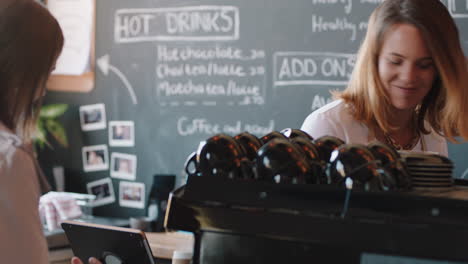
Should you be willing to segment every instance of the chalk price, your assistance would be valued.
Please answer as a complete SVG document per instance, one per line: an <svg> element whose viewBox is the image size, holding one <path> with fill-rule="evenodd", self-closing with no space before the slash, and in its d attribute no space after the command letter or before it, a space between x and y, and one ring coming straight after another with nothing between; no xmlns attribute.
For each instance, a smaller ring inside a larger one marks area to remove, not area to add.
<svg viewBox="0 0 468 264"><path fill-rule="evenodd" d="M249 72L250 76L254 76L263 75L265 74L265 67L263 66L252 66L250 67L249 68Z"/></svg>

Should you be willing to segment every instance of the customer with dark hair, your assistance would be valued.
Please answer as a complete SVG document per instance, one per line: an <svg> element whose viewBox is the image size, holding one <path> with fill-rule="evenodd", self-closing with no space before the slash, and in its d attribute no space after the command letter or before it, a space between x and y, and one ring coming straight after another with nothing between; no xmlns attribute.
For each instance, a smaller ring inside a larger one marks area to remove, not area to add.
<svg viewBox="0 0 468 264"><path fill-rule="evenodd" d="M48 185L42 174L30 147L31 141L43 96L46 90L45 86L49 75L54 68L64 42L63 35L59 25L45 7L35 1L19 0L1 0L0 5L0 181L0 254L3 263L29 263L44 264L49 263L48 256L48 250L39 217L38 204L41 192L48 191Z"/></svg>

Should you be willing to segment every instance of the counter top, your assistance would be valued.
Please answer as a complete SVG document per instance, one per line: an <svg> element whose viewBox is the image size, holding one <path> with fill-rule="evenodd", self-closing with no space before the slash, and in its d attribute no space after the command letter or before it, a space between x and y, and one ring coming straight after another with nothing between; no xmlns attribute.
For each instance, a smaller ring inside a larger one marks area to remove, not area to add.
<svg viewBox="0 0 468 264"><path fill-rule="evenodd" d="M153 255L158 258L171 259L172 255L175 250L188 251L193 251L194 239L192 233L180 232L168 232L162 233L146 232L145 234L150 245Z"/></svg>

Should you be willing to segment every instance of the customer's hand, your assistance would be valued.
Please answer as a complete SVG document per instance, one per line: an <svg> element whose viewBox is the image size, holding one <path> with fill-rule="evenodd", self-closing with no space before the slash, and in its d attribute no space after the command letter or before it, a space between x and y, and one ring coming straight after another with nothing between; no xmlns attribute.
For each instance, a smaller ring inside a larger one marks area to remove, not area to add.
<svg viewBox="0 0 468 264"><path fill-rule="evenodd" d="M88 264L102 264L99 260L93 257L92 257L88 259ZM83 262L77 257L73 257L71 260L71 264L83 264Z"/></svg>

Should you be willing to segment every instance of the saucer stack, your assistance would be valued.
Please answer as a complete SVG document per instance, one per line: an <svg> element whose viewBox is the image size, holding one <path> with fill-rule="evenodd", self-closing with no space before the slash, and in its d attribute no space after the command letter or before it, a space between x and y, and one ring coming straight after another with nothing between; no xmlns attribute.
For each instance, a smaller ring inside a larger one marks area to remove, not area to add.
<svg viewBox="0 0 468 264"><path fill-rule="evenodd" d="M452 176L453 170L453 163L448 158L436 154L426 153L400 152L402 158L411 177L412 185L412 189L418 191L444 191L451 190L453 186L453 180Z"/></svg>

